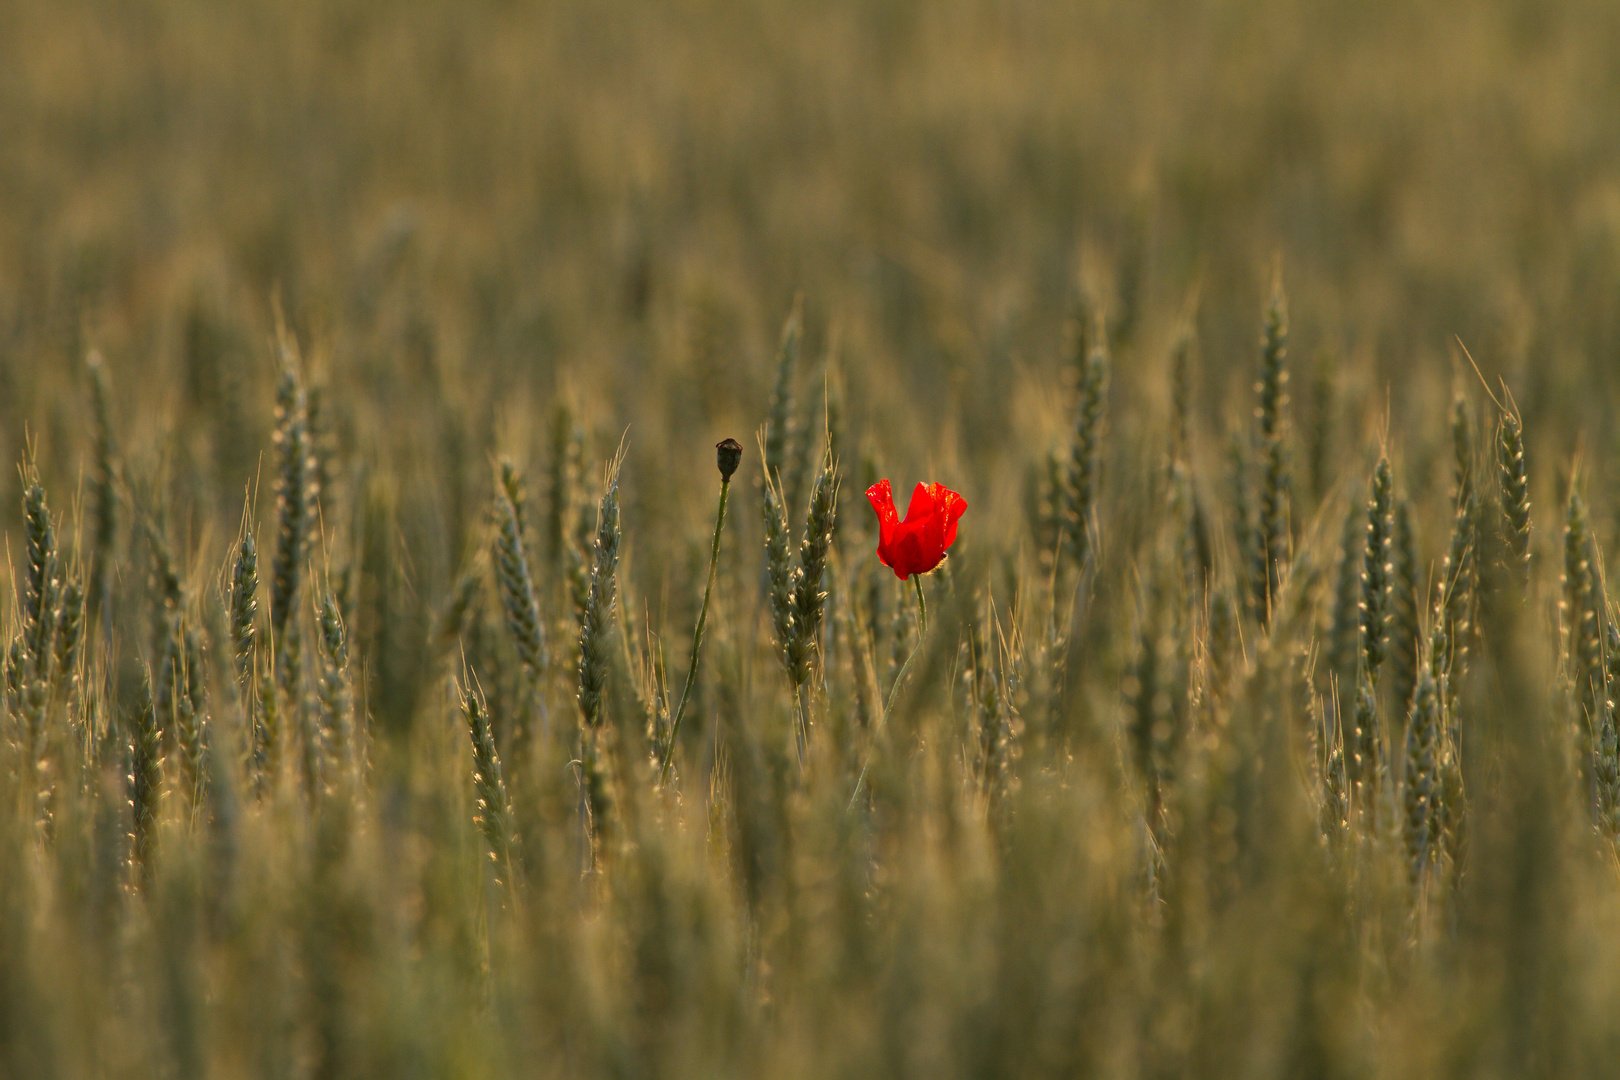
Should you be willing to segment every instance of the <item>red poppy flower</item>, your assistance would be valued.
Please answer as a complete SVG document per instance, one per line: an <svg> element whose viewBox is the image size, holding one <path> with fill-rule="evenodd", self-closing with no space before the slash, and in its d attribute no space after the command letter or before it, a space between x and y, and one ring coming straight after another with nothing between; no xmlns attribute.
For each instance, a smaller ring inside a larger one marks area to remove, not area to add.
<svg viewBox="0 0 1620 1080"><path fill-rule="evenodd" d="M877 553L881 562L894 570L901 579L925 573L937 567L956 538L959 520L967 506L963 496L938 483L917 484L904 521L898 519L889 479L877 481L865 494L879 517L880 533Z"/></svg>

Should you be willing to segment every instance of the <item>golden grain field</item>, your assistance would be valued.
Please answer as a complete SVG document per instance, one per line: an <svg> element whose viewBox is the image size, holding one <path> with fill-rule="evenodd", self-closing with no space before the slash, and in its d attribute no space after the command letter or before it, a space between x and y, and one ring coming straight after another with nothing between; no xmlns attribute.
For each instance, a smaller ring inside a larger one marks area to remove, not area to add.
<svg viewBox="0 0 1620 1080"><path fill-rule="evenodd" d="M1607 586L1620 520L1620 7L1595 0L1302 4L1270 0L827 0L465 0L15 0L0 6L0 455L7 586L0 590L0 1078L1606 1077L1620 1060L1620 617ZM883 520L866 493L887 479L899 513Z"/></svg>

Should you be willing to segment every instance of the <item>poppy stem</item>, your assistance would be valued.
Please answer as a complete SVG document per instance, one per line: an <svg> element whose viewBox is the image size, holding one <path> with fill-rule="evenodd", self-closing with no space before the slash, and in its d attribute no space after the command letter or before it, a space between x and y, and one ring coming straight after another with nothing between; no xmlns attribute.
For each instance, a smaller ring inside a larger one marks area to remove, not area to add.
<svg viewBox="0 0 1620 1080"><path fill-rule="evenodd" d="M927 609L920 575L911 575L910 580L914 586L919 606L919 634L916 645L902 666L891 687L885 706L883 720L887 717L892 710L898 697L899 691L907 676L914 661L921 652L927 629Z"/></svg>
<svg viewBox="0 0 1620 1080"><path fill-rule="evenodd" d="M704 596L695 628L688 676L662 751L662 759L659 776L659 785L665 783L672 762L675 744L682 718L686 709L699 667L702 640L716 574L729 488L730 476L723 476L707 581Z"/></svg>
<svg viewBox="0 0 1620 1080"><path fill-rule="evenodd" d="M900 689L904 683L913 663L922 650L928 623L926 602L920 575L911 575L910 579L915 589L919 607L919 635L916 645L902 666L891 687L876 729L874 731L874 744L869 749L850 802L848 810L853 810L862 790L875 748L875 740L892 711L898 698Z"/></svg>

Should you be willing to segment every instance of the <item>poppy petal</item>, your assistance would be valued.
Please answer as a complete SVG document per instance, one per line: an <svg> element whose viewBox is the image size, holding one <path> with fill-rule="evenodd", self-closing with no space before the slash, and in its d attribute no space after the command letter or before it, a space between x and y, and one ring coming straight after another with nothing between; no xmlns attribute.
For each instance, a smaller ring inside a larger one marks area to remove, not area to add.
<svg viewBox="0 0 1620 1080"><path fill-rule="evenodd" d="M868 489L867 495L879 519L878 557L883 564L890 567L901 580L930 572L944 560L946 551L956 538L958 521L966 509L966 499L939 482L916 484L905 519L897 519L889 480L881 480Z"/></svg>
<svg viewBox="0 0 1620 1080"><path fill-rule="evenodd" d="M932 511L923 521L922 537L926 548L930 554L936 554L942 559L946 544L946 535L948 522L936 497ZM937 492L931 491L930 496L937 496Z"/></svg>
<svg viewBox="0 0 1620 1080"><path fill-rule="evenodd" d="M930 536L933 519L926 517L920 521L907 521L898 526L894 537L889 545L891 553L895 560L892 566L901 577L925 573L937 566L941 554Z"/></svg>
<svg viewBox="0 0 1620 1080"><path fill-rule="evenodd" d="M934 485L918 483L913 493L906 515L905 521L909 523L920 520L934 511L936 501L933 489Z"/></svg>
<svg viewBox="0 0 1620 1080"><path fill-rule="evenodd" d="M887 530L899 521L892 495L892 489L889 479L881 479L871 486L866 493L868 499L879 519L881 530Z"/></svg>
<svg viewBox="0 0 1620 1080"><path fill-rule="evenodd" d="M959 520L967 508L966 499L958 493L947 490L945 502L944 513L947 522L944 538L944 547L948 548L953 544L957 534Z"/></svg>
<svg viewBox="0 0 1620 1080"><path fill-rule="evenodd" d="M879 560L894 571L897 576L903 579L909 576L911 562L908 545L894 532L882 539L879 544Z"/></svg>

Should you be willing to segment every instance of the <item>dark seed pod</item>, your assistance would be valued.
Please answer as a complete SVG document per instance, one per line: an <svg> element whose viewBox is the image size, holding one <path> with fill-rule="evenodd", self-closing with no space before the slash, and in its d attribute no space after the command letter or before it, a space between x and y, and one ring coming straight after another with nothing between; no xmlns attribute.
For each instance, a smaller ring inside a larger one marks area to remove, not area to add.
<svg viewBox="0 0 1620 1080"><path fill-rule="evenodd" d="M716 444L717 458L717 464L723 481L729 481L740 465L743 450L741 445L735 439L727 438Z"/></svg>

